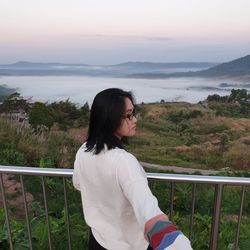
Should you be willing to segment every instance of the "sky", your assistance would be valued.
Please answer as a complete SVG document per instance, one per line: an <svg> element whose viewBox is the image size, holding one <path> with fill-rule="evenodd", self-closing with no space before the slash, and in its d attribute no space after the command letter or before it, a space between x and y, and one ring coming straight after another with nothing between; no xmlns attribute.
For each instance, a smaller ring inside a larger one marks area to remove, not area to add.
<svg viewBox="0 0 250 250"><path fill-rule="evenodd" d="M198 62L226 62L250 54L250 0L244 0L104 0L0 0L0 64L11 63L19 61L44 62L84 63L93 65L114 64L131 61L170 62L185 62L189 61Z"/></svg>

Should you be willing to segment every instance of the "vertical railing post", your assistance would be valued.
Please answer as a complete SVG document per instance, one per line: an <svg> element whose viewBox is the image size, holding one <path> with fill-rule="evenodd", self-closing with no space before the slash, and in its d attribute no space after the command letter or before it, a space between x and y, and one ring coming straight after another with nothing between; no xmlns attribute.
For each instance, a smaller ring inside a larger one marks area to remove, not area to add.
<svg viewBox="0 0 250 250"><path fill-rule="evenodd" d="M239 212L238 219L237 228L235 241L234 246L234 250L237 250L238 248L239 239L240 229L241 220L243 211L244 202L245 190L245 186L242 186L241 195L241 200Z"/></svg>
<svg viewBox="0 0 250 250"><path fill-rule="evenodd" d="M71 237L70 226L69 215L68 200L67 189L65 177L63 177L63 182L64 194L65 210L65 222L67 226L67 230L68 244L68 249L72 250L71 243Z"/></svg>
<svg viewBox="0 0 250 250"><path fill-rule="evenodd" d="M49 249L52 250L51 237L50 223L49 219L48 210L47 200L46 189L45 185L44 176L41 176L42 184L43 193L44 201L45 212L46 222L48 230L48 239Z"/></svg>
<svg viewBox="0 0 250 250"><path fill-rule="evenodd" d="M192 193L192 205L190 219L189 235L189 239L191 240L192 238L193 228L194 222L194 218L195 204L196 188L196 184L193 184Z"/></svg>
<svg viewBox="0 0 250 250"><path fill-rule="evenodd" d="M13 245L11 231L10 227L8 211L6 199L5 194L3 181L2 174L0 174L0 183L2 198L4 209L5 216L5 220L7 228L9 242L10 250L13 250Z"/></svg>
<svg viewBox="0 0 250 250"><path fill-rule="evenodd" d="M215 188L214 205L213 218L211 230L210 235L210 250L217 250L218 244L219 225L220 221L220 213L222 200L223 188L223 184L217 184L216 183Z"/></svg>
<svg viewBox="0 0 250 250"><path fill-rule="evenodd" d="M27 226L28 238L30 250L32 250L33 249L32 244L32 240L31 231L29 219L28 210L27 201L25 193L24 183L23 181L23 177L24 176L20 175L20 180L22 189L22 193L24 205L25 212L26 222Z"/></svg>
<svg viewBox="0 0 250 250"><path fill-rule="evenodd" d="M171 182L170 187L170 208L169 219L172 220L173 220L173 210L174 196L174 184L175 183Z"/></svg>

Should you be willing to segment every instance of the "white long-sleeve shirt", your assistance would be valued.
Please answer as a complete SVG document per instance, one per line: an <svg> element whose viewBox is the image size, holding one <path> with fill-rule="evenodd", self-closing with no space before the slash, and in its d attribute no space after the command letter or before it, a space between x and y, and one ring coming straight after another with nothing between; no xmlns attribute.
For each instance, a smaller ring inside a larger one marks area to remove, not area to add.
<svg viewBox="0 0 250 250"><path fill-rule="evenodd" d="M147 178L144 170L133 155L122 149L117 148L109 150L105 149L97 155L92 152L85 152L86 148L84 144L77 152L74 166L73 183L76 189L78 189L81 193L84 216L87 224L91 227L92 232L97 242L105 248L111 250L146 250L148 246L148 242L144 238L144 227L146 222L153 217L162 213L158 206L158 201L152 194L148 186Z"/></svg>

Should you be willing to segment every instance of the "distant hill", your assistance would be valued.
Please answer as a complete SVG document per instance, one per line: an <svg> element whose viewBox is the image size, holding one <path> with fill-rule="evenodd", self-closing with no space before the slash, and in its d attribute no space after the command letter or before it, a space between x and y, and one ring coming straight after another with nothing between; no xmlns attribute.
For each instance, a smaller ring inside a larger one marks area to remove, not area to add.
<svg viewBox="0 0 250 250"><path fill-rule="evenodd" d="M0 64L0 75L11 76L17 75L26 76L37 76L64 75L84 75L89 72L89 68L90 66L86 64L78 64L76 63L70 64L53 62L53 63L28 62L26 62L28 61L21 61L11 64Z"/></svg>
<svg viewBox="0 0 250 250"><path fill-rule="evenodd" d="M156 69L161 69L170 68L168 69L175 68L209 68L214 66L218 64L217 63L205 62L186 62L168 63L161 63L143 62L128 62L119 64L113 65L111 65L112 67L117 68L126 68L143 69L147 69L151 70Z"/></svg>
<svg viewBox="0 0 250 250"><path fill-rule="evenodd" d="M24 61L20 61L12 64L0 64L0 68L46 68L61 67L59 66L65 67L65 66L69 67L82 66L89 66L86 64L69 64L54 62L50 63L32 62Z"/></svg>
<svg viewBox="0 0 250 250"><path fill-rule="evenodd" d="M233 77L237 77L250 76L250 55L247 55L247 56L228 62L217 65L205 70L194 71L184 72L178 72L166 74L162 73L159 74L153 73L137 74L129 75L126 77L137 78L159 78L180 77L226 77L230 78Z"/></svg>
<svg viewBox="0 0 250 250"><path fill-rule="evenodd" d="M137 62L127 62L119 64L113 65L99 65L77 64L55 63L36 63L24 61L21 61L13 64L8 64L0 65L0 75L63 75L76 75L99 76L122 77L131 74L138 74L151 73L162 74L160 73L186 72L191 70L196 71L209 68L218 64L214 63L204 62L190 62L168 63Z"/></svg>
<svg viewBox="0 0 250 250"><path fill-rule="evenodd" d="M250 55L247 55L247 56L228 62L220 64L209 69L198 72L196 73L198 73L205 76L237 76L250 75Z"/></svg>
<svg viewBox="0 0 250 250"><path fill-rule="evenodd" d="M66 75L75 75L98 76L118 77L139 78L149 78L153 79L175 77L226 77L224 78L242 77L246 76L250 78L250 55L248 55L232 61L219 64L208 62L189 62L167 63L139 62L129 62L113 65L100 65L76 64L56 63L37 63L22 61L12 64L0 65L0 75Z"/></svg>

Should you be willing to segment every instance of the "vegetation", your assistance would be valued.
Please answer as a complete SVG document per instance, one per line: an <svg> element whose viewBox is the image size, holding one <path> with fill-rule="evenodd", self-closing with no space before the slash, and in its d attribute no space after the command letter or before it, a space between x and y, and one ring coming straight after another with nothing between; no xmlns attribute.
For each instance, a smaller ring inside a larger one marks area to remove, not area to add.
<svg viewBox="0 0 250 250"><path fill-rule="evenodd" d="M242 90L232 90L231 95L227 97L209 96L206 103L193 104L185 103L174 103L142 104L135 107L140 115L138 119L138 132L136 137L132 138L127 148L142 161L161 164L201 168L232 170L227 174L232 175L249 176L248 171L250 167L250 119L246 92ZM0 165L10 165L44 167L73 167L75 154L86 134L86 127L89 117L89 108L87 104L79 108L68 100L49 104L36 102L27 109L29 116L29 124L21 124L4 119L0 119ZM45 177L45 183L48 196L49 212L53 249L65 249L67 245L67 230L65 225L66 213L63 196L63 187L61 178ZM193 232L192 237L193 248L201 250L208 249L213 209L214 187L206 185L197 185L197 190ZM33 249L48 249L48 240L41 183L40 178L25 176L24 181L26 191L33 196L28 205L32 231ZM233 249L233 245L237 224L237 217L240 201L240 190L236 187L226 187L223 196L222 210L218 249L223 250ZM71 180L67 180L66 183L69 194L69 211L73 249L86 249L88 231L82 215L80 196L78 192L74 190ZM174 213L172 219L188 236L191 206L192 184L174 184ZM24 216L15 205L9 203L9 209L14 245L14 249L28 249L28 242L27 229ZM250 193L247 189L240 234L239 249L244 250L249 249L250 219L247 215L250 211ZM158 198L161 209L166 213L170 213L170 183L154 182L150 185L153 192ZM0 209L0 249L8 249L7 238L7 230L4 221L3 209ZM0 108L8 110L24 103L17 93L6 98ZM7 194L8 201L20 195L20 191L16 190ZM18 181L17 177L10 176L9 179L13 178ZM245 170L245 172L234 172L238 170ZM152 168L151 172L155 171L160 172Z"/></svg>
<svg viewBox="0 0 250 250"><path fill-rule="evenodd" d="M250 166L250 157L248 153L250 149L250 110L249 103L245 101L248 96L245 90L232 90L231 95L227 97L209 96L207 104L201 103L197 104L179 103L140 104L136 107L140 117L137 124L138 130L137 136L131 139L128 149L137 156L139 160L152 163L210 169L217 169L226 168L234 170L248 170ZM68 100L59 102L47 103L36 102L30 106L17 92L4 99L6 100L0 106L0 110L12 110L21 106L28 112L29 120L29 126L23 126L3 120L0 123L1 130L0 137L0 145L2 149L0 155L0 162L7 164L17 164L17 159L24 159L19 163L37 167L41 159L46 159L51 162L51 166L72 166L75 152L83 140L86 133L89 116L89 107L87 103L79 108Z"/></svg>
<svg viewBox="0 0 250 250"><path fill-rule="evenodd" d="M171 165L211 169L218 169L225 168L233 170L248 170L250 166L250 157L248 152L250 152L250 103L247 101L249 97L244 90L232 90L231 95L227 97L209 96L206 102L192 105L188 103L174 103L144 104L137 107L138 112L142 115L138 121L138 132L136 137L132 139L129 149L142 161L167 165Z"/></svg>
<svg viewBox="0 0 250 250"><path fill-rule="evenodd" d="M21 97L20 93L16 92L13 93L9 95L4 98L3 102L0 107L0 112L12 112L10 111L21 109L27 112L30 110L30 106L26 100Z"/></svg>
<svg viewBox="0 0 250 250"><path fill-rule="evenodd" d="M3 101L5 98L7 96L16 91L15 90L15 89L8 88L6 85L0 85L0 103L3 102Z"/></svg>
<svg viewBox="0 0 250 250"><path fill-rule="evenodd" d="M216 115L219 116L233 117L244 118L250 118L250 94L248 94L246 89L232 89L230 95L228 96L211 95L207 97L208 104L211 109L216 111Z"/></svg>
<svg viewBox="0 0 250 250"><path fill-rule="evenodd" d="M89 107L87 102L82 107L78 108L75 104L71 102L67 99L66 101L54 102L49 104L40 102L30 103L30 101L23 98L19 93L15 92L5 97L2 104L0 104L0 113L7 113L22 111L28 113L28 117L29 123L35 130L39 130L41 127L46 128L50 130L53 125L59 126L59 130L63 130L65 131L69 128L75 127L86 126L89 118Z"/></svg>

